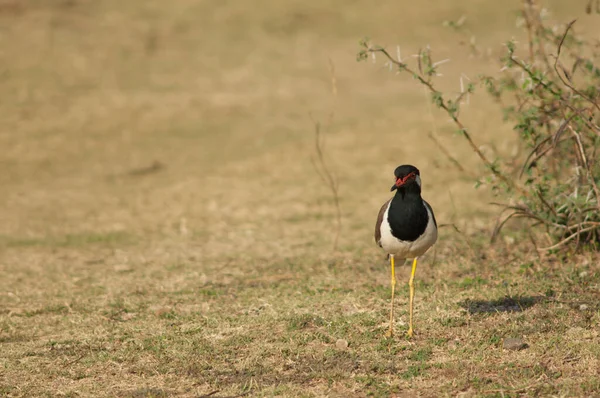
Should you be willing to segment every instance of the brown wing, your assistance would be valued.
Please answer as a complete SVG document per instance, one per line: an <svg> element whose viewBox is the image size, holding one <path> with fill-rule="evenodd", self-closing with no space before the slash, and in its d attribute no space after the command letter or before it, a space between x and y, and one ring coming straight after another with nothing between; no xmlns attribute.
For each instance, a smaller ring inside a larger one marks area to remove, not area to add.
<svg viewBox="0 0 600 398"><path fill-rule="evenodd" d="M375 228L375 233L374 235L376 243L381 247L380 241L381 237L381 232L380 227L382 223L385 211L389 203L392 199L386 201L381 208L378 214L377 220Z"/></svg>

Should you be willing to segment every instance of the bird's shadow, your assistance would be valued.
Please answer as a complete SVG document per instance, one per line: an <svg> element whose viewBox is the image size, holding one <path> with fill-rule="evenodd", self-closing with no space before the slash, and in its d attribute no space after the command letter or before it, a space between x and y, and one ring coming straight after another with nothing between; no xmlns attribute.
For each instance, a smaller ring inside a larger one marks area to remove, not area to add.
<svg viewBox="0 0 600 398"><path fill-rule="evenodd" d="M493 300L474 300L468 299L460 303L460 306L467 310L471 314L491 313L508 312L521 312L539 303L547 300L547 298L543 296L523 296L515 297L505 296L501 298Z"/></svg>

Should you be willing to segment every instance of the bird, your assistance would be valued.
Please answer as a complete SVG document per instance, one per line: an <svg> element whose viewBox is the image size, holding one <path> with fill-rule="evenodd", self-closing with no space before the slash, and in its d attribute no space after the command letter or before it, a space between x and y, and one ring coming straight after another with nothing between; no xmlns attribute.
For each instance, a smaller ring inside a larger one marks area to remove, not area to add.
<svg viewBox="0 0 600 398"><path fill-rule="evenodd" d="M389 337L393 337L394 307L394 295L396 282L395 269L395 260L413 259L409 283L409 328L406 334L409 338L413 336L413 319L414 279L417 266L417 259L428 251L437 242L437 224L432 207L421 196L421 182L420 171L413 165L405 164L397 167L394 172L395 182L391 188L391 192L396 191L394 196L383 204L378 214L374 235L376 243L388 254L391 267L391 298L389 331L385 334Z"/></svg>

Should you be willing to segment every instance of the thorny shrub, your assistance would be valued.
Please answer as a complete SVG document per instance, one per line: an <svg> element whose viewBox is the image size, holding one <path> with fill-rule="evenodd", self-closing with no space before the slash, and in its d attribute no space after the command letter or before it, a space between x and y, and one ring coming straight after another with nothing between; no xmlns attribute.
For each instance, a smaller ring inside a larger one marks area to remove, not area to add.
<svg viewBox="0 0 600 398"><path fill-rule="evenodd" d="M501 58L502 68L498 76L480 75L477 83L469 83L458 96L451 98L433 85L441 63L434 62L429 48L420 51L414 68L398 57L394 57L384 48L374 45L367 39L361 41L357 60L363 60L381 53L390 66L410 75L429 90L434 104L448 114L459 131L486 167L478 183L487 183L493 190L507 194L511 204L505 205L492 235L492 240L509 219L520 217L529 221L528 226L541 227L551 241L549 247L540 248L532 239L538 250L554 250L562 247L596 249L600 246L600 192L598 187L600 172L598 149L600 145L600 70L597 65L600 54L600 41L586 39L575 34L575 21L562 25L549 26L545 18L545 10L540 8L531 0L525 0L520 17L528 38L526 45L520 49L515 41L505 42L505 55ZM491 160L474 141L472 133L462 122L459 115L460 107L466 95L475 92L477 86L483 87L501 108L506 122L512 123L521 145L525 150L518 160L499 157Z"/></svg>

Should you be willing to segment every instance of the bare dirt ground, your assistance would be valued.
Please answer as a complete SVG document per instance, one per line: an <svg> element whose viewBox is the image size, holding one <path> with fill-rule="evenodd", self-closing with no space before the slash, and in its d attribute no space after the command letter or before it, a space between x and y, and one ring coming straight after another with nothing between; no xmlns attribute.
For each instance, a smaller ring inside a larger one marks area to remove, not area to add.
<svg viewBox="0 0 600 398"><path fill-rule="evenodd" d="M183 397L214 396L598 396L600 389L600 260L597 255L537 256L524 235L509 232L493 248L487 244L496 209L488 203L494 198L485 188L475 189L473 176L482 170L473 152L454 133L446 117L430 107L426 93L414 82L387 70L381 61L356 63L357 41L366 35L409 56L429 44L438 59L450 58L439 84L458 92L460 74L496 73L503 42L520 34L515 25L518 1L408 2L300 1L102 0L0 0L0 395L12 397L53 396ZM439 244L421 260L417 275L416 338L404 339L407 319L407 267L399 270L397 337L384 339L389 303L389 269L371 236L378 208L388 198L395 166L411 162L421 169L425 198L433 205L439 223L458 226L441 228ZM486 151L500 155L515 153L516 145L511 127L503 124L500 112L482 93L464 111L473 135ZM335 212L327 186L322 183L313 165L314 119L324 123L326 161L339 182L343 227L338 251L332 251ZM578 16L580 28L596 36L599 16L583 14L583 4L551 1L551 18L564 22ZM482 53L472 56L461 37L442 24L464 15ZM466 170L458 171L427 134L433 133ZM504 338L522 338L528 346L520 351L503 350Z"/></svg>

